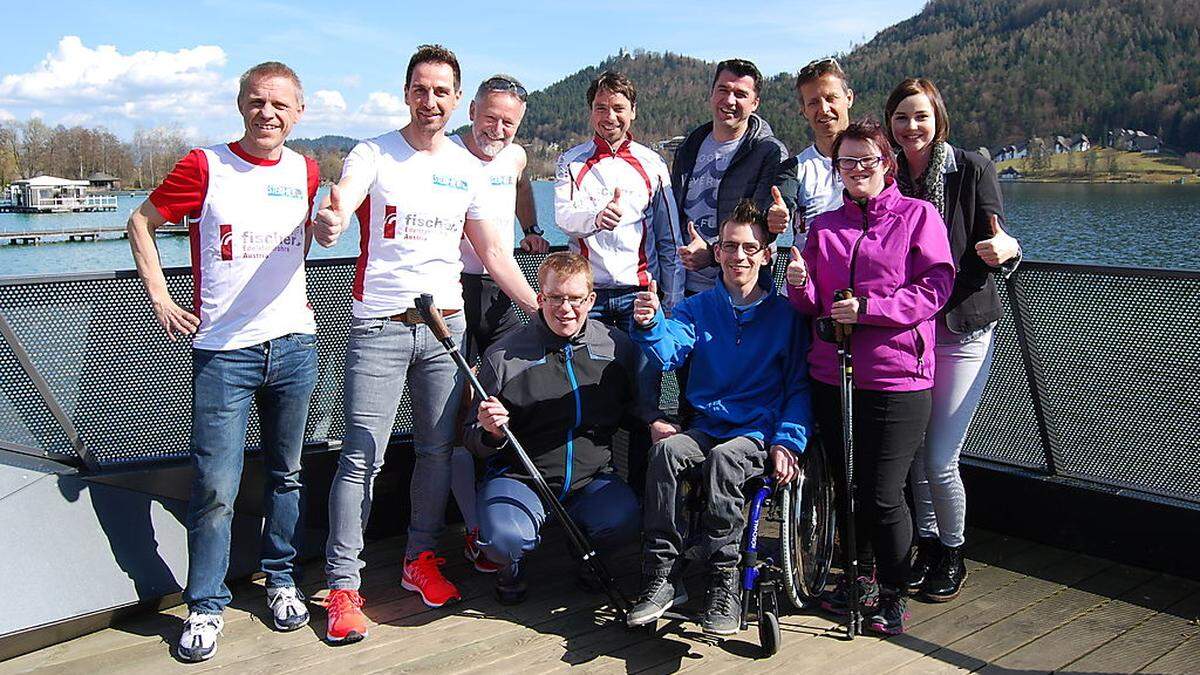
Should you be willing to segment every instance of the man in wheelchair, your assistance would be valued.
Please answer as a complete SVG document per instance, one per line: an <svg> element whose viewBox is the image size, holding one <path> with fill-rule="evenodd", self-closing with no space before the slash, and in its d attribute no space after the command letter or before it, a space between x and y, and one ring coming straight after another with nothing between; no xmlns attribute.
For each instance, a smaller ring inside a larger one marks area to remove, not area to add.
<svg viewBox="0 0 1200 675"><path fill-rule="evenodd" d="M772 241L763 212L744 199L721 225L715 251L722 284L681 301L668 319L661 310L654 283L635 300L633 339L665 372L677 368L690 358L691 370L684 396L695 412L688 429L662 439L651 450L646 475L643 552L643 591L628 617L629 625L645 625L657 620L671 607L687 600L681 577L687 519L680 487L691 476L697 477L705 497L696 544L709 572L702 628L707 635L732 635L740 629L740 600L738 578L739 542L745 525L743 484L764 472L769 458L778 483L789 483L799 472L798 456L805 448L811 417L806 362L808 332L801 318L777 292L768 273Z"/></svg>

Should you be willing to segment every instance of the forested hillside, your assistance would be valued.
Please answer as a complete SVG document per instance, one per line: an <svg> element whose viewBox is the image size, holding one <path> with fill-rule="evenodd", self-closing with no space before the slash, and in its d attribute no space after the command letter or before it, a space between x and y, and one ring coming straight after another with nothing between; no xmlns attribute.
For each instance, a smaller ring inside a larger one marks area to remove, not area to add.
<svg viewBox="0 0 1200 675"><path fill-rule="evenodd" d="M884 99L893 86L907 75L932 78L944 92L953 121L952 140L965 147L993 146L1038 135L1084 133L1098 140L1111 127L1135 127L1160 136L1168 146L1180 150L1200 150L1200 1L1185 0L934 0L918 15L883 31L868 43L839 56L859 97L853 113L881 116ZM585 90L595 74L610 68L627 72L640 88L636 130L643 138L658 139L680 134L708 118L707 99L713 64L676 54L622 53L532 94L522 137L564 145L587 134ZM795 99L793 71L768 78L760 111L790 148L799 150L809 139ZM744 53L734 55L753 58L752 46Z"/></svg>

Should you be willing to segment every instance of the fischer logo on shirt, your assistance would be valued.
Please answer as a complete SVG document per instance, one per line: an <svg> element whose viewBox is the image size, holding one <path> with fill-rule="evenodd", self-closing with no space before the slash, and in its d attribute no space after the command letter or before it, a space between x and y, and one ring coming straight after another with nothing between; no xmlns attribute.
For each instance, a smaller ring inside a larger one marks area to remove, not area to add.
<svg viewBox="0 0 1200 675"><path fill-rule="evenodd" d="M432 176L432 181L435 186L446 187L457 190L464 191L469 190L469 185L466 180L452 176L434 173Z"/></svg>
<svg viewBox="0 0 1200 675"><path fill-rule="evenodd" d="M233 260L233 254L232 247L233 239L232 224L219 224L220 244L220 259L226 261Z"/></svg>
<svg viewBox="0 0 1200 675"><path fill-rule="evenodd" d="M397 207L390 205L386 205L384 210L383 233L384 238L389 239L394 239L395 237L397 214Z"/></svg>
<svg viewBox="0 0 1200 675"><path fill-rule="evenodd" d="M292 199L302 199L306 196L302 189L292 186L273 184L266 185L266 193L268 197L280 197Z"/></svg>
<svg viewBox="0 0 1200 675"><path fill-rule="evenodd" d="M492 175L490 178L490 186L505 186L514 184L515 180L513 176L509 175Z"/></svg>

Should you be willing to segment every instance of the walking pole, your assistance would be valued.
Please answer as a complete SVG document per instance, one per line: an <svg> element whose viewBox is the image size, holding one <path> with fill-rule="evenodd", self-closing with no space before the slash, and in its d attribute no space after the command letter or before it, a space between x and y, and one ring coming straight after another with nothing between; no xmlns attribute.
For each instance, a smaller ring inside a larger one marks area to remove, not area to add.
<svg viewBox="0 0 1200 675"><path fill-rule="evenodd" d="M847 639L853 640L856 634L860 633L862 620L859 595L854 488L853 398L853 365L850 347L851 324L835 324L834 329L837 340L840 371L840 394L842 417L842 433L844 457L845 490L844 499L847 518L844 530L847 565L849 608L847 630ZM835 292L835 301L853 298L852 290L845 289Z"/></svg>
<svg viewBox="0 0 1200 675"><path fill-rule="evenodd" d="M532 480L536 491L565 530L573 548L600 582L619 615L619 620L624 623L632 605L616 585L603 562L596 553L594 547L584 532L580 529L554 494L508 425L501 425L501 429L521 464ZM424 322L465 375L472 389L481 400L486 400L489 396L456 346L442 315L433 304L432 294L423 294L414 302Z"/></svg>

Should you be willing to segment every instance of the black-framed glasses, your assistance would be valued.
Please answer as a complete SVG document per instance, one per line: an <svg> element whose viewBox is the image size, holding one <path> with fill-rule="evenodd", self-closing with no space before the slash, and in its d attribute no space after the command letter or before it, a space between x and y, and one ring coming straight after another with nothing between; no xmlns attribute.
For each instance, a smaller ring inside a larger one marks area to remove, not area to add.
<svg viewBox="0 0 1200 675"><path fill-rule="evenodd" d="M882 156L868 156L864 157L839 157L836 161L837 166L840 170L849 171L859 167L865 170L871 170L878 166L882 160Z"/></svg>
<svg viewBox="0 0 1200 675"><path fill-rule="evenodd" d="M483 91L510 93L515 94L520 101L526 102L528 93L526 89L516 80L506 76L498 75L485 80L479 87Z"/></svg>
<svg viewBox="0 0 1200 675"><path fill-rule="evenodd" d="M542 297L547 304L551 306L559 306L563 304L567 304L573 309L578 309L592 297L590 293L585 296L574 296L553 294L543 293Z"/></svg>
<svg viewBox="0 0 1200 675"><path fill-rule="evenodd" d="M756 242L736 242L722 241L717 243L718 248L726 255L732 255L740 248L746 256L752 256L767 248Z"/></svg>

